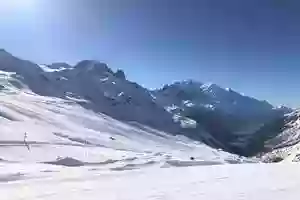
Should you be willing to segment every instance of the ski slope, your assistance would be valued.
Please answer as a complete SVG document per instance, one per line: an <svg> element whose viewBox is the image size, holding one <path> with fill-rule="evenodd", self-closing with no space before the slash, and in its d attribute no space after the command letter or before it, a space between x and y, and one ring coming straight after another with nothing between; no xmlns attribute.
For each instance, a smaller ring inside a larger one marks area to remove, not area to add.
<svg viewBox="0 0 300 200"><path fill-rule="evenodd" d="M299 168L297 164L248 164L244 162L254 162L225 152L216 150L182 136L174 136L134 123L124 123L83 108L76 104L77 99L69 100L39 96L30 92L20 91L14 94L2 95L0 99L1 122L0 159L0 185L1 199L6 200L36 199L51 200L61 199L78 200L85 199L128 200L153 200L164 199L168 200L197 199L217 200L246 199L298 199ZM26 140L30 147L29 152L23 142L25 131L28 137ZM196 160L189 160L192 155ZM243 164L228 164L230 163L245 163Z"/></svg>
<svg viewBox="0 0 300 200"><path fill-rule="evenodd" d="M256 164L224 165L189 167L180 168L176 167L170 167L160 168L156 167L122 171L110 171L93 167L87 167L69 168L56 166L37 164L10 164L4 163L0 165L0 185L1 199L6 200L36 199L51 200L63 199L76 200L80 200L84 199L91 200L103 199L108 200L162 200L180 200L184 199L189 200L196 200L200 199L207 200L279 200L284 199L295 200L299 199L300 168L298 164Z"/></svg>
<svg viewBox="0 0 300 200"><path fill-rule="evenodd" d="M44 162L54 160L58 157L69 157L88 162L101 162L110 159L120 159L126 157L141 157L146 156L163 161L168 158L178 160L176 159L188 160L192 156L201 161L216 161L220 163L226 163L227 161L238 161L238 157L231 154L213 149L199 142L196 142L183 136L175 136L135 123L117 121L104 114L97 114L90 110L84 109L75 102L79 100L64 100L56 98L39 96L29 92L21 92L15 94L5 95L1 96L0 101L1 129L0 148L5 149L0 152L0 158L10 161L25 161ZM30 150L29 152L24 144L24 137L25 131L27 135L26 143L30 144Z"/></svg>
<svg viewBox="0 0 300 200"><path fill-rule="evenodd" d="M57 98L40 96L26 90L8 94L1 93L0 104L0 123L1 127L0 138L0 185L1 199L62 199L66 198L73 199L97 199L101 198L110 199L161 199L160 195L170 195L171 200L177 193L172 192L182 184L186 188L190 183L178 177L187 174L187 181L193 181L191 173L203 170L205 166L228 166L232 163L254 162L225 152L213 149L199 142L194 141L182 136L175 136L135 123L117 121L103 114L95 113L80 106L76 103L77 99L65 100ZM29 144L29 151L24 143ZM169 183L173 177L175 182ZM25 131L27 136L24 142ZM195 167L195 171L189 167ZM194 160L189 159L194 156Z"/></svg>

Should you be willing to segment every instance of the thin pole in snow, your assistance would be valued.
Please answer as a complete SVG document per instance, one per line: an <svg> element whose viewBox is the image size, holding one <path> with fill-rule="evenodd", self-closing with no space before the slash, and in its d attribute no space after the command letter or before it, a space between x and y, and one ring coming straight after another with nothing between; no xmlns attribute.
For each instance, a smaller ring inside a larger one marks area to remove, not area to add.
<svg viewBox="0 0 300 200"><path fill-rule="evenodd" d="M28 150L29 152L30 150L30 149L29 145L26 140L27 138L27 132L25 132L24 135L24 143Z"/></svg>

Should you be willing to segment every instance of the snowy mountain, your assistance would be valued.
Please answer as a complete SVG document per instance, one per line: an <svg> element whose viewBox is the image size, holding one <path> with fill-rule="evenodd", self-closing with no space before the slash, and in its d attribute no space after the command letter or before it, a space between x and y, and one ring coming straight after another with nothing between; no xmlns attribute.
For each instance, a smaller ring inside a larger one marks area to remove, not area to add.
<svg viewBox="0 0 300 200"><path fill-rule="evenodd" d="M151 166L166 167L194 166L246 162L251 160L219 150L214 149L198 141L193 140L183 135L174 135L176 131L181 130L179 124L174 123L172 115L154 102L148 90L135 83L128 81L122 69L114 72L105 64L96 61L86 60L66 69L51 71L44 70L42 66L15 57L4 51L0 51L0 93L1 97L0 112L1 133L0 142L0 148L6 147L5 151L0 151L0 162L29 162L69 166L82 166L105 167L106 170L121 171Z"/></svg>
<svg viewBox="0 0 300 200"><path fill-rule="evenodd" d="M170 85L165 85L163 88L152 91L155 101L171 113L184 119L188 119L193 120L197 124L196 129L198 128L207 132L212 136L213 140L204 140L207 144L230 151L241 154L247 154L244 149L247 144L249 137L263 126L264 124L284 115L286 113L292 111L286 107L275 107L265 101L260 101L256 99L243 95L228 88L223 88L215 84L205 84L190 80L186 80L188 81L176 82ZM199 130L198 134L202 134L203 131Z"/></svg>
<svg viewBox="0 0 300 200"><path fill-rule="evenodd" d="M198 98L162 98L135 83L128 81L125 74L122 70L113 71L105 64L95 61L83 61L72 67L50 67L46 65L39 65L17 58L3 50L0 53L0 168L1 200L20 199L97 199L102 198L110 200L167 199L177 200L188 199L227 199L298 199L298 166L287 163L266 165L253 158L247 158L213 148L200 141L205 140L219 146L223 145L215 135L219 130L209 129L202 125L209 124L224 130L218 137L233 135L225 130L234 127L233 121L239 123L230 110L228 103L224 103L224 109L218 106L216 97L212 100L206 86L194 84L186 88L200 89L204 92L194 93L193 89L188 94ZM285 161L297 159L297 146L300 111L295 112L275 119L276 120L262 126L262 132L258 136L268 135L267 144L273 148L270 153L263 156L273 159L272 156L287 155ZM212 96L223 97L227 95L222 89ZM264 112L269 109L269 105L263 101ZM185 96L187 92L180 92L179 96ZM166 101L165 108L161 103L162 99ZM170 107L168 101L174 102ZM296 147L290 151L288 147ZM251 116L250 110L246 117ZM273 111L279 109L271 107ZM190 138L197 138L200 142ZM189 115L185 115L187 110Z"/></svg>
<svg viewBox="0 0 300 200"><path fill-rule="evenodd" d="M229 88L225 89L215 84L210 83L208 84L204 84L196 81L188 80L189 81L176 82L170 85L165 85L162 89L154 90L153 93L156 97L158 102L164 106L175 105L183 108L186 107L197 107L205 109L215 110L219 110L225 113L245 118L249 117L253 117L269 115L275 108L271 104L265 101L260 101L256 99L246 96L240 94ZM284 107L280 107L277 109L284 109Z"/></svg>
<svg viewBox="0 0 300 200"><path fill-rule="evenodd" d="M124 72L120 70L114 73L107 65L96 61L90 61L88 60L80 62L75 67L61 67L57 68L41 65L37 65L31 62L19 59L4 51L0 52L0 70L15 73L14 78L23 84L21 86L15 82L9 81L14 85L19 87L26 88L39 95L57 97L69 100L70 99L76 100L80 105L88 109L92 109L93 111L107 114L117 119L125 121L129 123L133 121L173 133L179 132L180 127L173 122L171 115L153 101L148 91L144 88L135 83L126 80ZM66 66L61 64L54 64L60 66Z"/></svg>
<svg viewBox="0 0 300 200"><path fill-rule="evenodd" d="M48 73L44 73L43 75L48 83L51 84L53 90L47 92L46 96L54 96L69 99L80 99L85 101L78 102L84 107L99 112L107 114L117 119L128 122L137 122L144 124L163 130L175 133L179 127L173 122L169 114L162 108L153 101L149 93L146 89L135 83L126 80L125 74L120 71L114 72L105 64L95 61L84 60L78 63L73 69L69 69Z"/></svg>
<svg viewBox="0 0 300 200"><path fill-rule="evenodd" d="M84 60L73 66L63 63L55 63L51 65L40 65L15 57L4 50L0 50L1 90L4 94L17 95L21 92L46 97L57 98L73 102L87 110L103 114L132 127L143 130L147 127L157 131L162 131L172 135L181 135L197 141L201 141L212 147L243 155L248 155L256 148L248 149L261 135L253 134L270 121L282 117L289 109L285 107L276 108L267 102L254 99L240 94L230 89L225 89L214 84L205 84L189 80L175 83L154 91L150 91L133 82L127 80L125 73L121 70L114 71L105 64L94 60Z"/></svg>
<svg viewBox="0 0 300 200"><path fill-rule="evenodd" d="M68 69L72 68L72 66L66 63L61 63L63 62L59 63L53 63L49 65L46 66L51 69L61 70Z"/></svg>
<svg viewBox="0 0 300 200"><path fill-rule="evenodd" d="M262 152L261 155L263 155L263 160L268 161L272 161L275 159L284 159L293 161L299 161L300 155L300 148L299 144L300 140L300 110L296 110L292 112L274 120L264 126L258 131L253 135L252 142L250 139L248 149L251 149L252 153Z"/></svg>

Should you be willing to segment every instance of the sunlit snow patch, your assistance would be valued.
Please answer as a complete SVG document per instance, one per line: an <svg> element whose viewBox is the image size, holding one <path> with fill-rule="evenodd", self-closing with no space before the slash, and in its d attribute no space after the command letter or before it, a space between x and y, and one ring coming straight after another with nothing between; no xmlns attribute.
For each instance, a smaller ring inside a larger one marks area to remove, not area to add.
<svg viewBox="0 0 300 200"><path fill-rule="evenodd" d="M54 69L50 68L46 65L39 65L40 68L45 72L56 72L68 69L69 68L61 67L57 69Z"/></svg>

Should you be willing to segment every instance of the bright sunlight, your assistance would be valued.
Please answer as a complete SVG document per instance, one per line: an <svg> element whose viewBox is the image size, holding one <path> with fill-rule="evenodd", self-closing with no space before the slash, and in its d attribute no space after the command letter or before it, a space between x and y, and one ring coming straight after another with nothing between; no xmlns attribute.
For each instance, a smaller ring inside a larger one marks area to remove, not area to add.
<svg viewBox="0 0 300 200"><path fill-rule="evenodd" d="M36 0L0 0L0 10L1 12L10 11L18 11L32 9L34 6L36 2Z"/></svg>

